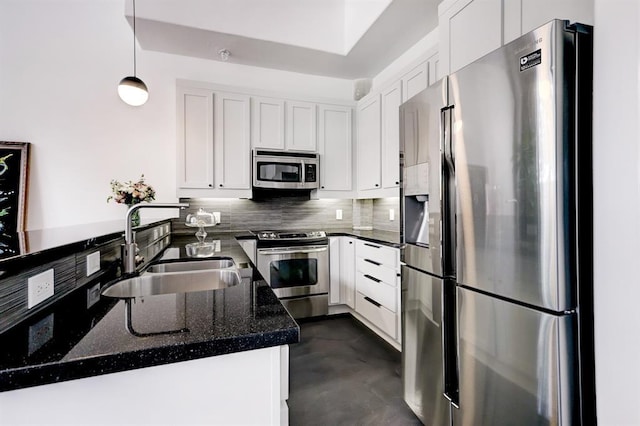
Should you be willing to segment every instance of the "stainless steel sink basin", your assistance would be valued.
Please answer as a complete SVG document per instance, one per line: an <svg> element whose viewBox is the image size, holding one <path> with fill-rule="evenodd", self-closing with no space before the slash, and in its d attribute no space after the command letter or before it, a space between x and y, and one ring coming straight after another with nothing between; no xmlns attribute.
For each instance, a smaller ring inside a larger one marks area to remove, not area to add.
<svg viewBox="0 0 640 426"><path fill-rule="evenodd" d="M164 274L160 273L143 274L137 277L128 278L118 282L107 288L101 293L105 296L117 298L128 298L144 296L204 291L224 289L239 284L241 280L235 269L211 269L209 270L203 270L179 273L168 273Z"/></svg>
<svg viewBox="0 0 640 426"><path fill-rule="evenodd" d="M193 260L153 264L146 269L146 272L151 273L187 272L204 270L221 269L235 267L234 261L230 258L219 258L215 259L211 259L198 261Z"/></svg>

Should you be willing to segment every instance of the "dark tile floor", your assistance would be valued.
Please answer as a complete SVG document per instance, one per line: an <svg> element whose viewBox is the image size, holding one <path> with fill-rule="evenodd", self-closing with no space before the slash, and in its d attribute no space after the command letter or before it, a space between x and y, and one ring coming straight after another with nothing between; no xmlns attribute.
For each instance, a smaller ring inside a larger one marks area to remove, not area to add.
<svg viewBox="0 0 640 426"><path fill-rule="evenodd" d="M401 367L401 358L399 353L358 321L349 315L316 320L299 322L301 330L301 342L290 346L290 395L288 400L290 426L335 425L420 425L419 421L404 402L402 398Z"/></svg>

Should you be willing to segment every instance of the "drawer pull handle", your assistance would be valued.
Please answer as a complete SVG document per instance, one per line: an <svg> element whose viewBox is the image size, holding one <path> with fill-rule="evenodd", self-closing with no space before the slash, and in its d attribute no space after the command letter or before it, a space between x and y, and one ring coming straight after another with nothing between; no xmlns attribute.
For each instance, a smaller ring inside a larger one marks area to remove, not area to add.
<svg viewBox="0 0 640 426"><path fill-rule="evenodd" d="M377 283L380 283L381 281L381 280L367 274L364 275L364 276L369 279Z"/></svg>
<svg viewBox="0 0 640 426"><path fill-rule="evenodd" d="M365 300L379 308L380 306L381 308L381 304L370 298L366 296L364 296L364 298Z"/></svg>
<svg viewBox="0 0 640 426"><path fill-rule="evenodd" d="M381 248L381 246L379 246L372 244L368 243L364 243L365 246L376 248Z"/></svg>
<svg viewBox="0 0 640 426"><path fill-rule="evenodd" d="M377 266L381 266L382 264L378 262L368 259L365 259L363 260L369 263L373 264Z"/></svg>

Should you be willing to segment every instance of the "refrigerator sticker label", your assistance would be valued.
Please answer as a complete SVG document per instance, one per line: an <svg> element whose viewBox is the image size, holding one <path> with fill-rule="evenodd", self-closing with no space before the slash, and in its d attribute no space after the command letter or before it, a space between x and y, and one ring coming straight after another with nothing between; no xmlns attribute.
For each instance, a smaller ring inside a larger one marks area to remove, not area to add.
<svg viewBox="0 0 640 426"><path fill-rule="evenodd" d="M541 48L531 53L520 58L520 71L523 71L535 66L541 64Z"/></svg>

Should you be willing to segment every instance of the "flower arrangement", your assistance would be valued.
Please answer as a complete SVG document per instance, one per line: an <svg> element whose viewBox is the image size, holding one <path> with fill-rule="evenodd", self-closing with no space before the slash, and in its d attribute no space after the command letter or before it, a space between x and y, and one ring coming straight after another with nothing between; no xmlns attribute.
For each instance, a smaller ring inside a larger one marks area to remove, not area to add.
<svg viewBox="0 0 640 426"><path fill-rule="evenodd" d="M144 173L142 174L138 182L129 181L122 183L116 180L111 180L110 184L112 193L107 199L107 203L112 200L121 204L131 205L146 201L153 201L155 198L155 191L152 186L145 183Z"/></svg>

